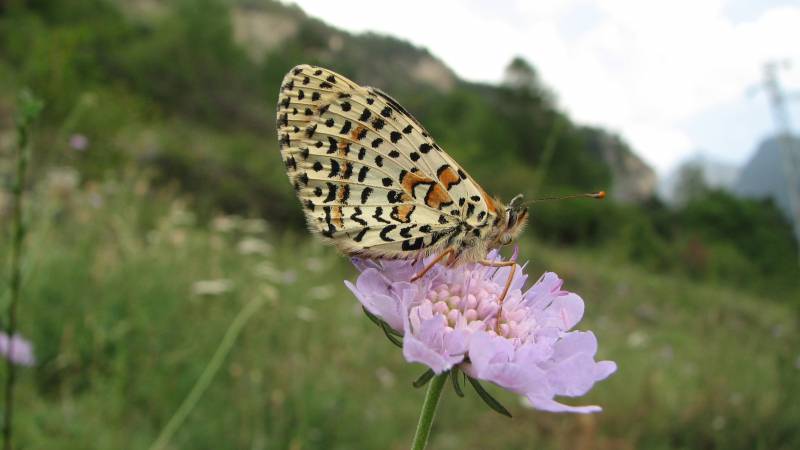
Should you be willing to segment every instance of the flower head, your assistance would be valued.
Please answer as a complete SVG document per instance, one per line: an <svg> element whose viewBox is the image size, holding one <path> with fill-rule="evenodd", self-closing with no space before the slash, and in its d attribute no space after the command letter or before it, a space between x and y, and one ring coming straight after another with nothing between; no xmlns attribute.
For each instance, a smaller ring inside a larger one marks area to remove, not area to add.
<svg viewBox="0 0 800 450"><path fill-rule="evenodd" d="M31 366L36 362L33 354L32 344L18 334L14 334L11 338L4 332L0 332L0 354L14 363L18 365Z"/></svg>
<svg viewBox="0 0 800 450"><path fill-rule="evenodd" d="M83 151L87 149L89 145L89 139L85 135L81 134L72 134L69 139L69 144L72 149L79 151Z"/></svg>
<svg viewBox="0 0 800 450"><path fill-rule="evenodd" d="M511 267L494 268L474 263L454 268L437 265L422 278L414 282L408 281L432 259L423 262L354 260L354 264L361 272L355 284L345 282L368 312L380 319L403 336L403 354L408 361L425 364L437 374L457 367L472 378L489 381L524 396L539 410L586 413L601 411L599 406L568 406L554 400L554 396L580 396L589 391L595 382L605 379L616 370L616 364L610 361L596 362L597 340L592 332L570 331L582 318L584 307L582 299L577 295L562 289L563 282L555 273L547 272L530 288L523 290L527 277L520 266L516 266L509 290L502 303L500 297L511 272ZM494 250L487 258L499 261L499 254Z"/></svg>

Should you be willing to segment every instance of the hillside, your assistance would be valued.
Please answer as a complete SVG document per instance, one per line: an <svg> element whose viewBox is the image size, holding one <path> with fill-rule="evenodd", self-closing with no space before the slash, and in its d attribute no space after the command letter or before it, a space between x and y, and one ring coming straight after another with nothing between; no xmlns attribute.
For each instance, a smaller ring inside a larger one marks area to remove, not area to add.
<svg viewBox="0 0 800 450"><path fill-rule="evenodd" d="M792 207L789 194L791 188L787 176L787 165L785 151L789 152L795 160L800 160L800 139L792 136L774 136L763 141L758 147L755 153L742 169L738 181L735 186L735 192L740 195L753 198L772 199L788 219L792 219ZM799 185L796 189L800 189Z"/></svg>

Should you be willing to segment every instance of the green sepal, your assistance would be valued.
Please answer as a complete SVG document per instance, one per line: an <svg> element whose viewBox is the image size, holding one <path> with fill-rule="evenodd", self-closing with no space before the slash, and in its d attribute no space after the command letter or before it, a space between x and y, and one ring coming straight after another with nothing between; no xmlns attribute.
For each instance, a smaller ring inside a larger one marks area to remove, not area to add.
<svg viewBox="0 0 800 450"><path fill-rule="evenodd" d="M450 375L453 387L456 394L460 397L464 398L464 393L461 386L461 381L459 380L460 372L456 366L451 371Z"/></svg>
<svg viewBox="0 0 800 450"><path fill-rule="evenodd" d="M367 317L375 324L382 329L387 338L390 342L399 347L402 348L402 339L398 339L398 337L402 337L402 334L393 329L384 321L367 310L366 308L362 307L362 309Z"/></svg>
<svg viewBox="0 0 800 450"><path fill-rule="evenodd" d="M432 369L428 369L421 375L412 384L415 388L419 388L424 386L433 378L435 374Z"/></svg>
<svg viewBox="0 0 800 450"><path fill-rule="evenodd" d="M493 397L482 387L478 381L470 377L467 377L470 383L481 398L490 408L499 413L510 418L512 417L509 411L497 400Z"/></svg>
<svg viewBox="0 0 800 450"><path fill-rule="evenodd" d="M393 331L389 325L384 322L380 325L384 333L388 340L398 347L403 349L403 344L402 339L398 339L392 331Z"/></svg>

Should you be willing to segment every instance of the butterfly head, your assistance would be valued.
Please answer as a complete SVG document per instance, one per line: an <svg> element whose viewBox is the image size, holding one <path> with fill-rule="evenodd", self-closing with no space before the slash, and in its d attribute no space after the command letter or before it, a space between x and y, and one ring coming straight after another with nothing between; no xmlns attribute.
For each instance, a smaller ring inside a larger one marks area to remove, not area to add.
<svg viewBox="0 0 800 450"><path fill-rule="evenodd" d="M528 219L528 206L517 203L518 200L522 198L521 194L513 198L505 209L504 223L501 231L497 239L500 245L507 245L515 241L519 234L523 231Z"/></svg>

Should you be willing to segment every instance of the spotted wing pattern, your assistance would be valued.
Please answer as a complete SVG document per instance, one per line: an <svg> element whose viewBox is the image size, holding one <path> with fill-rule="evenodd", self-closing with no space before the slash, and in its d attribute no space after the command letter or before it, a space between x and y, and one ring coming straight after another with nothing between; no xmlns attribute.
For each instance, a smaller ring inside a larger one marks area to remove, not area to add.
<svg viewBox="0 0 800 450"><path fill-rule="evenodd" d="M361 86L330 70L301 64L291 70L283 80L278 104L277 125L282 156L290 179L303 206L310 229L328 239L347 254L373 257L415 257L432 253L469 237L480 240L497 218L495 203L463 169L433 141L427 132L398 102L379 90Z"/></svg>

